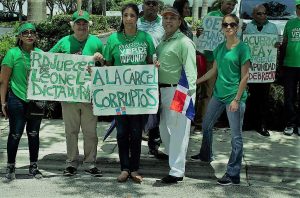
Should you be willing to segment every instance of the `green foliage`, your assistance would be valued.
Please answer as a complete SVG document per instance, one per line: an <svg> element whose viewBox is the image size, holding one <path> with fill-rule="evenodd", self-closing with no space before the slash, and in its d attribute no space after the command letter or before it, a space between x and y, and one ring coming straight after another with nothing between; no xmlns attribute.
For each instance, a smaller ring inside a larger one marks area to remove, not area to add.
<svg viewBox="0 0 300 198"><path fill-rule="evenodd" d="M2 62L2 60L4 57L4 56L10 48L14 47L16 42L16 38L14 34L15 33L8 33L10 34L6 34L1 37L0 38L0 62Z"/></svg>
<svg viewBox="0 0 300 198"><path fill-rule="evenodd" d="M142 0L107 0L107 10L116 11L120 11L123 5L127 4L128 3L134 3L138 5L142 3L144 1Z"/></svg>
<svg viewBox="0 0 300 198"><path fill-rule="evenodd" d="M91 15L91 18L90 18L93 23L93 24L90 28L90 33L93 34L97 35L101 33L106 32L110 29L109 28L107 21L107 17L100 15Z"/></svg>
<svg viewBox="0 0 300 198"><path fill-rule="evenodd" d="M43 50L45 51L49 51L54 44L61 38L65 36L70 34L70 30L71 30L69 22L71 21L71 16L69 15L57 15L53 17L51 21L47 21L37 24L36 27L38 33L39 39L37 46Z"/></svg>
<svg viewBox="0 0 300 198"><path fill-rule="evenodd" d="M193 22L192 17L185 17L185 21L190 24L192 25L192 30L196 30L196 28L200 26L202 21L200 19L196 21L195 20L193 24Z"/></svg>
<svg viewBox="0 0 300 198"><path fill-rule="evenodd" d="M117 30L119 28L121 21L121 17L113 16L109 17L106 17L109 28L112 29Z"/></svg>

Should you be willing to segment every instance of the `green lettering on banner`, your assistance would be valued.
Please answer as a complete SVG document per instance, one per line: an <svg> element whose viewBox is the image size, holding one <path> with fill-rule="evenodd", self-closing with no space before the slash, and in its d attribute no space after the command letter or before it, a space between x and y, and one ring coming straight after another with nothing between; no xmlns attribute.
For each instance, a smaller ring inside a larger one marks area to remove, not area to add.
<svg viewBox="0 0 300 198"><path fill-rule="evenodd" d="M112 115L119 114L118 109L122 107L122 113L131 114L142 114L148 112L155 113L158 107L158 92L157 77L153 75L157 73L155 66L146 66L140 67L132 66L105 68L94 68L93 71L92 87L94 110L95 115ZM140 50L137 47L136 50Z"/></svg>
<svg viewBox="0 0 300 198"><path fill-rule="evenodd" d="M122 85L122 81L120 76L118 70L116 70L115 75L115 84L118 85Z"/></svg>
<svg viewBox="0 0 300 198"><path fill-rule="evenodd" d="M93 91L93 97L94 103L97 107L102 108L103 107L102 103L99 103L98 99L100 99L100 97L98 97L98 92L101 97L103 90L104 89L97 89ZM97 71L99 71L98 69Z"/></svg>
<svg viewBox="0 0 300 198"><path fill-rule="evenodd" d="M118 102L119 106L131 106L129 102L128 104L127 96L128 95L122 92L119 92L118 90L117 94Z"/></svg>
<svg viewBox="0 0 300 198"><path fill-rule="evenodd" d="M110 107L118 107L119 106L116 102L116 96L117 98L116 94L112 93L109 93L110 105Z"/></svg>
<svg viewBox="0 0 300 198"><path fill-rule="evenodd" d="M72 69L73 64L74 66L74 64L73 60L66 60L64 63L64 71L69 71L74 70L72 71L77 71L79 70L73 67ZM68 67L69 66L70 66L72 67Z"/></svg>
<svg viewBox="0 0 300 198"><path fill-rule="evenodd" d="M130 84L130 79L126 80L126 76L127 72L131 72L131 69L129 68L127 69L123 72L123 80L125 84ZM129 74L129 76L130 76L130 75ZM128 80L129 80L129 81L128 82Z"/></svg>
<svg viewBox="0 0 300 198"><path fill-rule="evenodd" d="M158 102L153 95L152 91L156 91L156 89L154 88L147 88L146 91L146 93L149 98L150 99L151 99L153 100L153 104L151 101L151 100L150 101L149 103L148 101L148 105L151 106L156 106Z"/></svg>
<svg viewBox="0 0 300 198"><path fill-rule="evenodd" d="M100 85L105 85L105 84L102 78L99 70L96 70L95 75L93 80L93 84L97 84L98 86L99 82L98 81L102 82L101 83Z"/></svg>
<svg viewBox="0 0 300 198"><path fill-rule="evenodd" d="M37 67L41 67L42 63L40 61L41 57L42 59L42 54L38 53L39 52L32 51L31 54L32 52L31 59L31 64L34 65L32 64L37 65L39 66Z"/></svg>

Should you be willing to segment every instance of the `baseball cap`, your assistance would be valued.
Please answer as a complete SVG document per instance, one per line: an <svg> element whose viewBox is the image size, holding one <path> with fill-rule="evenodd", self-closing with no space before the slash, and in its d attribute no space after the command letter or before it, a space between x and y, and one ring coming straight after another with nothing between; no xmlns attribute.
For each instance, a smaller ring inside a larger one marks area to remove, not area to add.
<svg viewBox="0 0 300 198"><path fill-rule="evenodd" d="M166 8L165 8L161 14L163 16L167 14L173 14L177 16L180 16L179 12L177 12L179 11L172 7L168 7Z"/></svg>
<svg viewBox="0 0 300 198"><path fill-rule="evenodd" d="M21 25L18 29L18 35L19 35L24 32L28 30L31 30L36 31L36 29L34 25L35 24L29 23L25 23Z"/></svg>
<svg viewBox="0 0 300 198"><path fill-rule="evenodd" d="M300 5L300 0L295 0L295 4L298 5Z"/></svg>
<svg viewBox="0 0 300 198"><path fill-rule="evenodd" d="M89 15L87 11L79 10L81 11L76 11L74 14L73 12L72 21L75 22L79 20L84 20L88 22L89 22Z"/></svg>

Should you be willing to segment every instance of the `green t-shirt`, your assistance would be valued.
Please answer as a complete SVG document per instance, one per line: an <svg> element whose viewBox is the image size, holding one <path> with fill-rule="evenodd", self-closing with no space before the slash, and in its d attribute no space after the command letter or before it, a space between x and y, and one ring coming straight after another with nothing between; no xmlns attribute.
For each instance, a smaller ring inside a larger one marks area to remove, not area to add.
<svg viewBox="0 0 300 198"><path fill-rule="evenodd" d="M147 56L152 57L155 52L155 48L153 43L152 38L149 34L143 31L138 30L136 37L134 36L127 36L127 40L122 32L117 32L112 34L108 39L104 52L104 58L115 66L128 65L143 65L147 64L146 60Z"/></svg>
<svg viewBox="0 0 300 198"><path fill-rule="evenodd" d="M88 35L88 37L86 41L81 42L77 40L74 36L75 35L68 35L59 40L55 46L49 51L52 52L56 53L75 54L92 56L97 52L101 53L102 55L103 49L103 45L101 41L97 36L93 35Z"/></svg>
<svg viewBox="0 0 300 198"><path fill-rule="evenodd" d="M9 81L10 87L13 93L19 98L26 102L28 102L27 95L27 84L28 86L27 77L29 76L30 68L30 53L26 52L22 50L18 47L14 47L8 51L3 60L1 66L6 66L12 69L12 72ZM38 48L34 48L34 51L42 51L42 50Z"/></svg>
<svg viewBox="0 0 300 198"><path fill-rule="evenodd" d="M241 79L241 67L251 58L251 54L250 49L248 45L241 41L237 46L232 49L227 49L226 45L226 41L218 45L218 47L214 50L213 54L215 59L217 63L217 74L218 74L215 86L213 95L220 100L228 104L232 102L236 95L238 91L239 86ZM240 99L243 102L245 102L247 97L247 91L245 90L242 95Z"/></svg>
<svg viewBox="0 0 300 198"><path fill-rule="evenodd" d="M204 50L204 56L205 56L207 61L212 62L214 59L213 52L208 50ZM207 16L213 16L224 17L224 14L220 11L222 10L216 10L218 11L213 11L208 13Z"/></svg>
<svg viewBox="0 0 300 198"><path fill-rule="evenodd" d="M300 54L300 19L298 18L293 18L295 19L290 19L285 26L283 36L288 39L287 40L288 42L287 43L286 52L284 60L284 66L293 67L300 67L300 58L299 60Z"/></svg>

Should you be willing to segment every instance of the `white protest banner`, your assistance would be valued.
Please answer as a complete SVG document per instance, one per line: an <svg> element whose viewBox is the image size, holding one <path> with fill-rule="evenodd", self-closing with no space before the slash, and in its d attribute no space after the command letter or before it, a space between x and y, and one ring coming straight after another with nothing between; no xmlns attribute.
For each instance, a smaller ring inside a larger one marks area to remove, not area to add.
<svg viewBox="0 0 300 198"><path fill-rule="evenodd" d="M198 43L196 44L197 48L197 50L201 52L204 50L212 51L221 43L225 40L224 33L223 35L222 28L222 21L223 17L211 16L206 16L203 20L202 25L203 31L202 33L197 40ZM241 28L243 23L240 19L239 24L238 34L241 34Z"/></svg>
<svg viewBox="0 0 300 198"><path fill-rule="evenodd" d="M115 115L138 114L157 114L159 102L158 91L158 69L153 65L135 65L131 66L125 65L127 66L115 66L96 68L92 68L92 83L91 87L92 93L93 109L94 115Z"/></svg>
<svg viewBox="0 0 300 198"><path fill-rule="evenodd" d="M250 68L248 83L259 83L274 82L275 78L276 70L277 52L277 48L273 47L278 40L278 36L277 35L269 34L246 34L244 35L243 36L243 41L248 44L251 50L251 56L252 56L251 60L252 64Z"/></svg>
<svg viewBox="0 0 300 198"><path fill-rule="evenodd" d="M27 98L33 100L67 101L70 102L91 102L90 91L90 79L91 75L86 71L87 66L94 66L95 64L92 56L87 56L67 54L53 53L31 51L31 69L29 77L28 82Z"/></svg>

